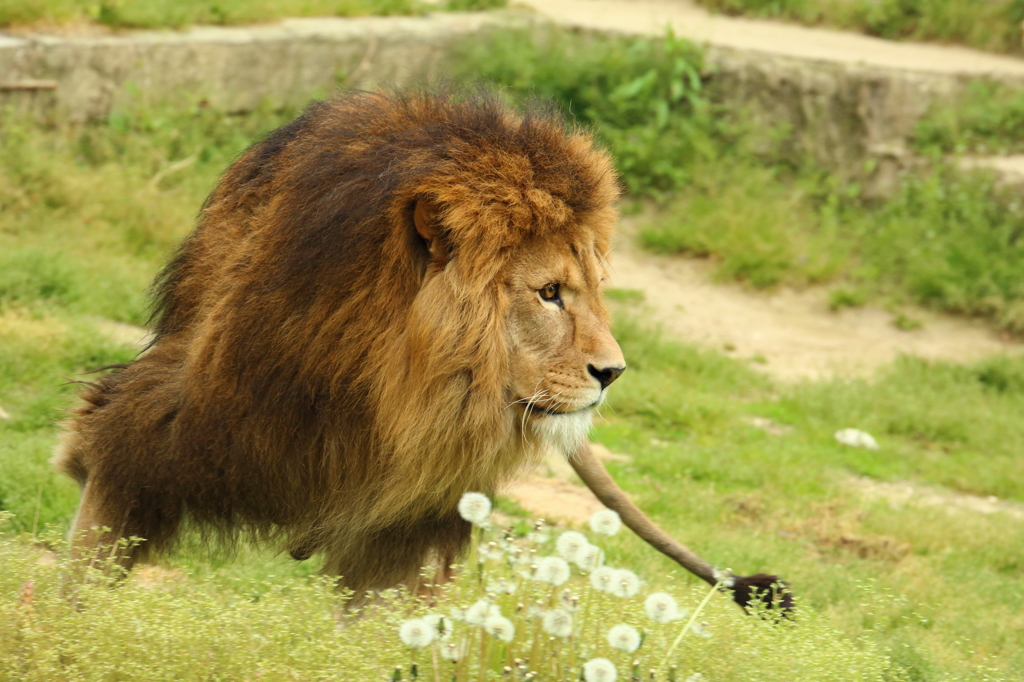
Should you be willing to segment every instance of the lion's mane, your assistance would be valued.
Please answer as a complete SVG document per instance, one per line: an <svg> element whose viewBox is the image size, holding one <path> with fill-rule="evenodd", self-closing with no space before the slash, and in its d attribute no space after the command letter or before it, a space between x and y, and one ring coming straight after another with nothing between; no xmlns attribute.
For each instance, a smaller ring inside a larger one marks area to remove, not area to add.
<svg viewBox="0 0 1024 682"><path fill-rule="evenodd" d="M311 105L301 117L258 142L229 168L203 208L198 225L156 282L155 342L134 363L112 372L83 393L84 403L70 420L56 464L85 485L101 491L104 506L125 512L123 532L144 537L150 550L167 548L186 519L231 538L247 534L278 539L296 555L325 550L328 570L343 575L347 585L358 590L410 581L430 553L449 559L467 538L468 528L454 509L467 489L491 493L530 457L506 391L510 360L504 320L508 302L500 275L509 255L528 238L587 240L608 253L617 187L608 156L594 148L590 137L540 109L514 114L494 96L351 92ZM427 278L428 248L413 228L413 206L424 199L438 206L451 259L440 275Z"/></svg>

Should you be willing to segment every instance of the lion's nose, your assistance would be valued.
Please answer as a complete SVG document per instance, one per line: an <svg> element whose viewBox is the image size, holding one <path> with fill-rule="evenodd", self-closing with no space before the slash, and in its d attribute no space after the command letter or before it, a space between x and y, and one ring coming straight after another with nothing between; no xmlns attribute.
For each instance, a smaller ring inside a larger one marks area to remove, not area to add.
<svg viewBox="0 0 1024 682"><path fill-rule="evenodd" d="M600 382L602 389L606 388L624 372L626 366L612 366L599 369L592 364L588 364L588 372Z"/></svg>

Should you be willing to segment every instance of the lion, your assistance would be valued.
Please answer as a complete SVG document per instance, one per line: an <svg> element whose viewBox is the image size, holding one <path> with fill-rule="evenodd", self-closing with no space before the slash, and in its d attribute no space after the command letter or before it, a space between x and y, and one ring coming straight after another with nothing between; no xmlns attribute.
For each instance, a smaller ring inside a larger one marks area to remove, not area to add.
<svg viewBox="0 0 1024 682"><path fill-rule="evenodd" d="M80 549L134 536L146 541L120 550L123 567L173 546L185 527L198 527L225 544L244 537L274 545L300 560L322 552L327 571L357 595L402 584L416 585L423 565L449 566L469 539L470 526L456 511L465 491L493 494L549 447L597 468L585 445L592 416L626 366L600 295L608 267L619 187L612 161L591 136L540 105L516 113L492 93L350 92L311 104L300 117L257 142L229 167L201 210L197 226L155 281L154 337L144 353L86 387L65 426L54 464L81 484L82 496L71 530Z"/></svg>

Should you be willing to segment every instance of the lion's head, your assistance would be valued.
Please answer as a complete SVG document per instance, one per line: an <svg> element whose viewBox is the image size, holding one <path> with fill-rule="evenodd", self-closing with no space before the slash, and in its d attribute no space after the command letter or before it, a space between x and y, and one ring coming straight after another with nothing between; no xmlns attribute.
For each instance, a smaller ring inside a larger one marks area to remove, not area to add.
<svg viewBox="0 0 1024 682"><path fill-rule="evenodd" d="M199 225L159 279L155 339L148 353L103 381L73 424L60 463L105 499L111 515L138 510L128 529L159 547L185 516L229 531L282 532L289 548L326 549L329 567L363 586L396 581L394 562L414 571L428 548L451 553L467 532L454 510L467 489L491 493L548 442L568 453L586 436L591 413L625 365L600 301L618 192L608 155L594 148L591 138L540 109L516 114L493 96L350 93L313 105L296 121L272 133L234 163L204 207Z"/></svg>

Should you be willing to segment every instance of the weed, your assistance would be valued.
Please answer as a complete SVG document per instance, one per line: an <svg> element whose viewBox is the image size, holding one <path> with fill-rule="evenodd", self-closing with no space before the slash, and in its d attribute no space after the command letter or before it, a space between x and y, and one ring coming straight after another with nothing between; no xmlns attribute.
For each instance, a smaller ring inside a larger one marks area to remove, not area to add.
<svg viewBox="0 0 1024 682"><path fill-rule="evenodd" d="M864 305L866 297L864 293L860 290L843 287L839 287L829 291L829 308L833 311L838 311L847 308L854 308Z"/></svg>
<svg viewBox="0 0 1024 682"><path fill-rule="evenodd" d="M951 100L941 100L934 103L916 125L912 144L919 153L933 155L967 153L985 155L1013 153L1024 149L1024 90L993 81L975 80L968 85L962 95Z"/></svg>
<svg viewBox="0 0 1024 682"><path fill-rule="evenodd" d="M692 163L714 151L713 139L727 134L703 92L700 50L670 33L660 39L617 38L579 35L556 30L536 32L510 32L504 29L467 44L460 51L456 73L459 78L484 80L504 88L518 100L539 96L553 100L570 118L591 127L614 154L623 182L633 195L662 198L692 180Z"/></svg>

